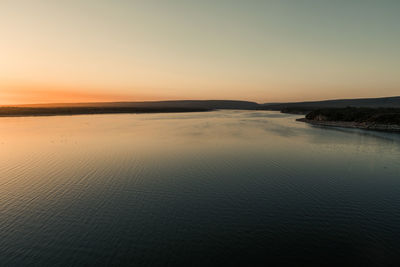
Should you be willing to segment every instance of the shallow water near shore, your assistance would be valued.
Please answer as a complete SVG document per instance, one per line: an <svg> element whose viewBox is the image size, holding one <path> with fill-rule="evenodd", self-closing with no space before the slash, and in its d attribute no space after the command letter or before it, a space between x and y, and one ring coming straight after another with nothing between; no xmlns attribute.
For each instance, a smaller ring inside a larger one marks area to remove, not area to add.
<svg viewBox="0 0 400 267"><path fill-rule="evenodd" d="M286 264L365 264L379 266L398 265L400 252L400 134L339 128L323 128L295 121L302 116L265 111L216 111L203 113L93 115L63 117L42 117L0 118L0 262L6 266L61 266L114 265L157 266L233 264L249 265L275 263Z"/></svg>

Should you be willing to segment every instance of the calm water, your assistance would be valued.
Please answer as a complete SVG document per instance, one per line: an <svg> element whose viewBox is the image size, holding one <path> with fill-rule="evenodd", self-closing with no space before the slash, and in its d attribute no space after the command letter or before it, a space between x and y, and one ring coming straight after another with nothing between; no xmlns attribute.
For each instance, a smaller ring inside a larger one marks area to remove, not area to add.
<svg viewBox="0 0 400 267"><path fill-rule="evenodd" d="M294 121L298 116L267 112L235 111L181 114L104 115L61 117L0 118L0 266L14 266L133 265L137 266L178 265L223 265L232 264L251 265L271 263L290 264L351 264L385 266L399 264L400 250L400 135L345 129L320 128Z"/></svg>

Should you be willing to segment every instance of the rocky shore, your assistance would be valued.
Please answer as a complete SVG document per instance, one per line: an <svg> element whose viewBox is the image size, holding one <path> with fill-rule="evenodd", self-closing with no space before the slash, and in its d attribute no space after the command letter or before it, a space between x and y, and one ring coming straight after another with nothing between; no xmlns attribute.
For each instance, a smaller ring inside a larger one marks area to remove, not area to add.
<svg viewBox="0 0 400 267"><path fill-rule="evenodd" d="M316 125L337 127L354 128L369 130L383 131L400 132L400 109L392 108L369 108L348 107L344 108L317 109L310 112L302 119L297 119L300 121Z"/></svg>
<svg viewBox="0 0 400 267"><path fill-rule="evenodd" d="M315 125L334 127L355 128L367 130L385 131L394 132L400 132L400 125L386 124L367 123L363 122L358 122L336 121L332 121L312 120L304 118L299 118L301 119L297 119L297 121L309 123Z"/></svg>

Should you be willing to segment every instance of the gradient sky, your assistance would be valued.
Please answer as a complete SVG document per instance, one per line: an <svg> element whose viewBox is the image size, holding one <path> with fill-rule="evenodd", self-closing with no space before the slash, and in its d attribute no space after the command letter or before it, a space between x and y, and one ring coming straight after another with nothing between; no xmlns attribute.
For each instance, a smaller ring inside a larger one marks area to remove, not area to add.
<svg viewBox="0 0 400 267"><path fill-rule="evenodd" d="M0 104L59 102L184 99L239 99L266 102L313 100L331 98L372 97L400 95L400 0L298 0L244 1L226 0L200 1L146 0L140 1L106 0L0 0Z"/></svg>

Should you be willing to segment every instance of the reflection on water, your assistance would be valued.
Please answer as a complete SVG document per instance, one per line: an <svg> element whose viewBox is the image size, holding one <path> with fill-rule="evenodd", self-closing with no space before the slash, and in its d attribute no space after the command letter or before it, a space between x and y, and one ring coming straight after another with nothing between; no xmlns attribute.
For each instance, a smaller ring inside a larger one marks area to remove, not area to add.
<svg viewBox="0 0 400 267"><path fill-rule="evenodd" d="M272 112L234 111L178 114L102 115L59 117L0 118L0 262L7 266L26 265L169 265L252 264L261 262L338 264L351 263L386 265L396 263L400 250L400 137L396 134L345 129L315 127L295 121L296 116Z"/></svg>

